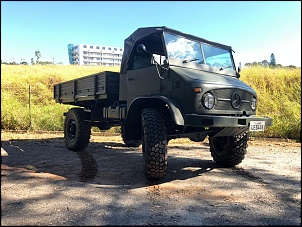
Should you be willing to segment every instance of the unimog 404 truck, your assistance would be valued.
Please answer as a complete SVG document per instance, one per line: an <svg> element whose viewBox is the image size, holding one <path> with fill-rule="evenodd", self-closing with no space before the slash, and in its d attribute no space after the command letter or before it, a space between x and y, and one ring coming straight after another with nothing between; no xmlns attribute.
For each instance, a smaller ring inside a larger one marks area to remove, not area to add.
<svg viewBox="0 0 302 227"><path fill-rule="evenodd" d="M263 131L265 127L272 125L272 117L256 117L257 99L256 92L249 86L239 80L240 67L236 70L231 47L226 45L210 41L163 26L139 28L124 41L124 50L120 69L120 73L108 71L97 73L54 85L54 99L59 103L77 106L64 113L65 118L64 127L64 138L67 148L73 151L80 151L85 149L89 143L91 132L91 127L97 127L101 130L107 130L114 126L121 126L121 135L125 145L136 147L142 145L143 161L143 170L148 179L158 179L164 177L167 171L168 163L167 147L169 140L182 137L190 138L192 141L201 142L208 136L211 155L216 163L226 167L232 167L241 163L245 156L246 152L249 131Z"/></svg>

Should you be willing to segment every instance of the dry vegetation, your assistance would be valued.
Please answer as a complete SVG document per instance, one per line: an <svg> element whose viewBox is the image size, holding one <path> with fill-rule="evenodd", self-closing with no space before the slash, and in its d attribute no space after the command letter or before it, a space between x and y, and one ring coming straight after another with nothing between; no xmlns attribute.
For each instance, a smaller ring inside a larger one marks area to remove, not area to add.
<svg viewBox="0 0 302 227"><path fill-rule="evenodd" d="M77 66L71 65L67 66L49 65L1 65L1 130L35 130L58 131L63 129L64 118L62 113L68 110L72 106L56 104L53 98L53 85L60 82L73 79L103 71L112 71L119 72L119 67L85 66ZM268 128L263 132L252 133L252 136L281 138L300 139L301 127L301 69L277 68L252 67L254 68L244 68L241 72L241 77L240 79L255 89L258 95L258 110L257 115L262 116L270 116L274 118L273 126ZM113 128L112 130L118 131L119 129ZM30 97L29 94L29 85L30 87Z"/></svg>

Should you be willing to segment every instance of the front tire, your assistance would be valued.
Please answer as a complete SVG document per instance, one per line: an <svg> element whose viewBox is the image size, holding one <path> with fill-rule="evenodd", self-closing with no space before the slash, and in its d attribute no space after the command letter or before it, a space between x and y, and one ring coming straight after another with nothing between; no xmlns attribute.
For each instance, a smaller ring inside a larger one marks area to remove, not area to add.
<svg viewBox="0 0 302 227"><path fill-rule="evenodd" d="M236 136L214 137L210 137L209 139L210 149L211 155L216 163L221 165L225 167L232 167L241 163L245 157L245 155L247 151L248 132Z"/></svg>
<svg viewBox="0 0 302 227"><path fill-rule="evenodd" d="M84 110L81 108L72 108L67 112L64 124L64 135L65 143L68 149L74 151L80 151L85 150L89 143L91 132L91 124L88 122L84 121Z"/></svg>
<svg viewBox="0 0 302 227"><path fill-rule="evenodd" d="M144 172L147 178L152 179L159 179L166 175L168 159L167 154L167 138L166 134L164 121L162 113L158 110L153 108L147 108L142 110L142 144Z"/></svg>

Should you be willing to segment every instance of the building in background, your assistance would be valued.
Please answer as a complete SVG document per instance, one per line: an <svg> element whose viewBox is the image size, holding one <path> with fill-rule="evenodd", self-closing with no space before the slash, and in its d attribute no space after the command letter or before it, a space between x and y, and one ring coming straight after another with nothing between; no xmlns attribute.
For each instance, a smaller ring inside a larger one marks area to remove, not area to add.
<svg viewBox="0 0 302 227"><path fill-rule="evenodd" d="M72 44L68 44L67 47L68 47L68 51L69 63L72 64L73 64L73 59L72 58L74 47L74 45Z"/></svg>
<svg viewBox="0 0 302 227"><path fill-rule="evenodd" d="M103 66L119 66L121 63L123 53L123 49L118 47L104 46L97 45L83 44L79 44L75 46L74 44L69 44L67 45L68 49L69 63L72 64L83 65L98 66L102 65Z"/></svg>

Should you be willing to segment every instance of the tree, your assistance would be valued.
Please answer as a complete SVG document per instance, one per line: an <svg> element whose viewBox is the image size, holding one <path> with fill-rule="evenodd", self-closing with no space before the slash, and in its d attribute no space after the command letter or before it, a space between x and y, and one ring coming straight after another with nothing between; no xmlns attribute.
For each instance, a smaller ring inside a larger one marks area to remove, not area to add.
<svg viewBox="0 0 302 227"><path fill-rule="evenodd" d="M245 63L244 66L247 67L251 67L251 63Z"/></svg>
<svg viewBox="0 0 302 227"><path fill-rule="evenodd" d="M251 66L257 66L259 64L255 61L251 63Z"/></svg>
<svg viewBox="0 0 302 227"><path fill-rule="evenodd" d="M270 57L270 65L272 66L276 66L276 60L274 54L272 53Z"/></svg>
<svg viewBox="0 0 302 227"><path fill-rule="evenodd" d="M263 60L262 63L262 65L266 67L266 66L270 65L269 64L267 60Z"/></svg>
<svg viewBox="0 0 302 227"><path fill-rule="evenodd" d="M31 64L34 65L35 63L34 62L34 58L31 58Z"/></svg>
<svg viewBox="0 0 302 227"><path fill-rule="evenodd" d="M39 60L40 57L41 59L41 55L40 51L35 51L35 55L37 59L36 60L36 64L38 64Z"/></svg>
<svg viewBox="0 0 302 227"><path fill-rule="evenodd" d="M40 61L39 64L42 65L52 65L53 63L54 62L46 61Z"/></svg>
<svg viewBox="0 0 302 227"><path fill-rule="evenodd" d="M288 65L290 66L286 66L286 68L297 68L297 67L293 65Z"/></svg>

